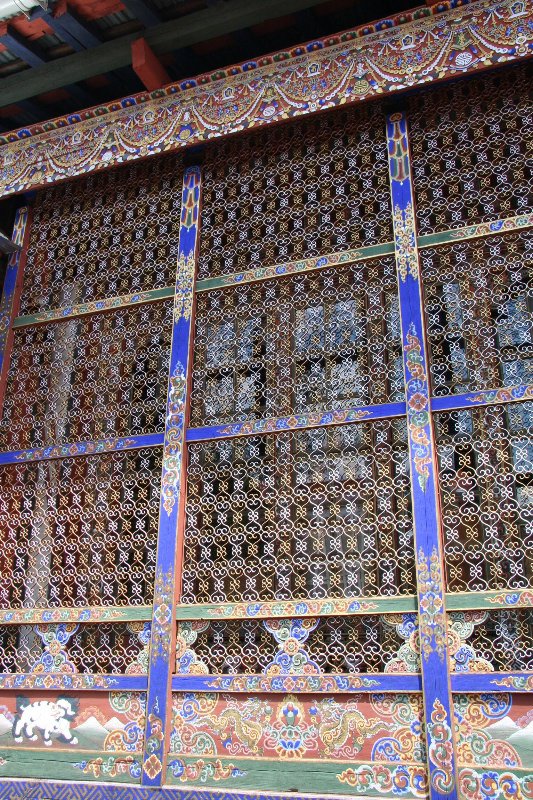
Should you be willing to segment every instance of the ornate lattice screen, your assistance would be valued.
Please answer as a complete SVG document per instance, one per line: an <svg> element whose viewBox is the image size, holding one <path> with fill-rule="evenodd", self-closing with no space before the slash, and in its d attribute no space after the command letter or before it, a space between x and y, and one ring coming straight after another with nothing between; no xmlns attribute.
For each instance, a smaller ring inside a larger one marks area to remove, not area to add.
<svg viewBox="0 0 533 800"><path fill-rule="evenodd" d="M409 96L392 115L379 104L352 107L209 144L195 167L167 155L43 191L19 215L17 233L25 247L10 263L20 276L12 297L11 339L4 350L0 436L0 685L6 731L0 715L0 779L5 760L12 775L26 774L14 753L39 751L39 759L67 780L102 780L226 791L271 791L432 800L526 800L531 794L533 629L531 308L532 197L528 158L527 68L513 69ZM68 722L60 731L23 722L41 703Z"/></svg>

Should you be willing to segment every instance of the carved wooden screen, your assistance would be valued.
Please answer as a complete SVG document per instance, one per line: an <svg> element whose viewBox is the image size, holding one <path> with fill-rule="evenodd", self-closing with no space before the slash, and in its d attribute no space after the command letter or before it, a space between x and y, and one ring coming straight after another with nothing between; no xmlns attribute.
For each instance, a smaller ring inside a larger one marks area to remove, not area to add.
<svg viewBox="0 0 533 800"><path fill-rule="evenodd" d="M0 680L5 693L2 719L12 723L8 744L46 750L44 773L57 778L139 780L143 750L151 621L155 579L162 464L162 447L172 327L172 292L164 291L175 275L179 235L182 168L178 159L163 159L38 193L25 239L25 267L7 374L0 440L3 454L0 478L1 578ZM25 723L43 700L50 719ZM2 762L11 766L13 750L4 750ZM77 750L90 751L84 758Z"/></svg>
<svg viewBox="0 0 533 800"><path fill-rule="evenodd" d="M413 94L394 114L377 104L341 110L209 144L195 168L165 156L39 193L26 229L24 252L10 263L25 278L14 306L0 438L0 523L5 543L0 554L0 687L11 732L0 733L0 777L26 775L15 750L34 751L63 778L207 790L305 792L365 797L500 800L531 795L531 675L533 664L531 489L531 185L527 165L527 69L515 69ZM24 710L41 699L70 713L67 729L46 734L21 722ZM20 212L18 237L28 214Z"/></svg>

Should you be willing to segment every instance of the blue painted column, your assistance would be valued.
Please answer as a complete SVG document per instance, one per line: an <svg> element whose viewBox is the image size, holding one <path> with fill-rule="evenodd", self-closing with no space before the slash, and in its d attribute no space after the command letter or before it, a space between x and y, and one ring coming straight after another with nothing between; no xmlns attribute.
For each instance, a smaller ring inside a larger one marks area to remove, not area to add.
<svg viewBox="0 0 533 800"><path fill-rule="evenodd" d="M25 257L25 247L29 230L29 218L30 212L28 207L24 206L17 210L15 220L12 239L21 249L11 254L8 260L2 297L0 304L0 415L2 410L13 335L13 322L17 314L22 286Z"/></svg>
<svg viewBox="0 0 533 800"><path fill-rule="evenodd" d="M181 567L181 541L183 530L185 477L184 454L186 417L188 401L187 383L191 343L191 321L194 297L194 286L199 220L201 178L199 166L184 171L177 271L174 301L174 312L164 444L156 571L154 592L151 649L148 683L146 734L143 761L142 784L149 786L160 786L164 779L169 723L174 627L174 604Z"/></svg>
<svg viewBox="0 0 533 800"><path fill-rule="evenodd" d="M457 798L457 776L453 740L453 708L450 683L444 589L444 567L440 528L435 449L430 413L428 371L417 245L411 172L406 118L403 113L394 113L387 118L387 136L393 215L395 252L398 278L404 367L406 386L406 397L415 547L422 677L431 800Z"/></svg>

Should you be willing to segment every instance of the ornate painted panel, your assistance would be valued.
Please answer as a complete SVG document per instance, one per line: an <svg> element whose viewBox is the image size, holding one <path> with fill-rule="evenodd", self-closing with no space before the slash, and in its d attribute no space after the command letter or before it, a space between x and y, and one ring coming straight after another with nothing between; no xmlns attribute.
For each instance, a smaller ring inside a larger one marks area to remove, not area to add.
<svg viewBox="0 0 533 800"><path fill-rule="evenodd" d="M158 448L132 451L0 467L0 526L3 532L3 543L0 555L1 607L132 606L149 602L152 598L155 564L157 521L161 467L161 454Z"/></svg>
<svg viewBox="0 0 533 800"><path fill-rule="evenodd" d="M524 695L502 694L465 695L456 695L454 701L458 741L457 746L460 763L482 768L505 768L510 771L518 768L533 769L533 709L530 696ZM513 795L513 780L508 783L508 797ZM528 797L527 792L522 796Z"/></svg>
<svg viewBox="0 0 533 800"><path fill-rule="evenodd" d="M403 376L396 280L394 260L390 257L287 278L202 293L198 296L191 398L191 426L199 426L258 419L269 416L299 414L323 409L334 410L403 400Z"/></svg>
<svg viewBox="0 0 533 800"><path fill-rule="evenodd" d="M382 781L381 791L390 791L410 797L424 795L426 781L421 699L420 695L363 695L315 697L311 695L288 695L276 697L261 695L246 697L209 693L200 695L174 693L173 698L173 719L170 740L171 759L168 766L170 782L211 785L222 780L229 788L249 788L252 780L266 788L277 785L304 791L313 784L337 793L356 793L365 787L372 793ZM401 773L404 779L397 782Z"/></svg>
<svg viewBox="0 0 533 800"><path fill-rule="evenodd" d="M163 429L165 398L164 379L168 372L172 317L172 303L167 301L132 307L95 315L20 329L15 334L3 417L0 427L0 446L5 450L47 446L65 443L149 433Z"/></svg>
<svg viewBox="0 0 533 800"><path fill-rule="evenodd" d="M493 74L488 80L483 76L414 95L407 104L409 121L418 232L422 235L533 211L533 184L528 162L530 146L529 133L533 121L528 89L531 78L530 65L522 65ZM464 30L455 41L464 48L464 56L473 55L476 47L472 38Z"/></svg>
<svg viewBox="0 0 533 800"><path fill-rule="evenodd" d="M8 136L9 144L0 149L0 189L4 195L132 161L279 122L353 104L359 105L382 96L435 83L529 58L533 47L530 10L526 0L485 0L461 6L452 0L436 4L434 13L423 6L385 20L264 57L137 96L127 98L39 126L35 134L25 128Z"/></svg>
<svg viewBox="0 0 533 800"><path fill-rule="evenodd" d="M182 602L193 603L379 595L390 596L414 593L414 560L408 476L407 443L405 420L395 419L243 439L207 441L189 444L187 521L185 533Z"/></svg>
<svg viewBox="0 0 533 800"><path fill-rule="evenodd" d="M28 258L31 268L26 273L20 312L24 316L122 295L130 295L172 285L176 261L182 167L179 158L151 159L131 166L126 173L122 170L97 174L38 193L28 249Z"/></svg>
<svg viewBox="0 0 533 800"><path fill-rule="evenodd" d="M45 691L36 693L20 694L9 692L2 695L0 707L0 777L41 777L45 771L65 780L104 780L138 782L140 775L139 755L142 751L146 701L144 693L112 692L107 694L86 692L80 695ZM27 752L26 757L21 759L17 757L22 746Z"/></svg>
<svg viewBox="0 0 533 800"><path fill-rule="evenodd" d="M382 117L377 107L356 111L343 110L333 115L277 129L274 135L267 131L217 144L207 149L204 167L204 195L198 277L202 279L353 248L360 246L391 241L392 237L386 149L382 134Z"/></svg>
<svg viewBox="0 0 533 800"><path fill-rule="evenodd" d="M452 591L482 591L492 589L517 589L530 587L532 578L531 552L531 477L532 471L531 406L529 402L460 410L434 415L439 465L439 474L448 588Z"/></svg>

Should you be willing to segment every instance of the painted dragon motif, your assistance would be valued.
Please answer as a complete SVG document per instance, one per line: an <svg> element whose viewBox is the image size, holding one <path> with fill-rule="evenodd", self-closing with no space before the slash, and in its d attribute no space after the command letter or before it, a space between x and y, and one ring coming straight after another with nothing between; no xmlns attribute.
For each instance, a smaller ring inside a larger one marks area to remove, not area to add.
<svg viewBox="0 0 533 800"><path fill-rule="evenodd" d="M258 754L259 750L259 743L264 732L264 727L259 716L252 720L251 715L243 715L239 710L231 708L226 708L218 716L210 715L204 719L209 725L212 731L219 736L233 730L240 741L242 741L252 753Z"/></svg>
<svg viewBox="0 0 533 800"><path fill-rule="evenodd" d="M346 710L336 703L329 710L323 709L324 722L319 725L319 737L325 746L327 754L331 754L346 744L350 739L353 746L355 743L361 749L366 739L388 729L385 722L378 718L370 718L366 719L360 711L353 709Z"/></svg>

